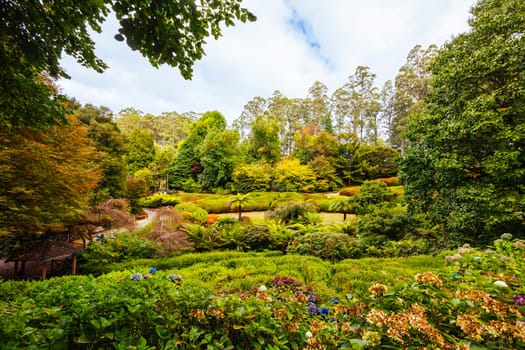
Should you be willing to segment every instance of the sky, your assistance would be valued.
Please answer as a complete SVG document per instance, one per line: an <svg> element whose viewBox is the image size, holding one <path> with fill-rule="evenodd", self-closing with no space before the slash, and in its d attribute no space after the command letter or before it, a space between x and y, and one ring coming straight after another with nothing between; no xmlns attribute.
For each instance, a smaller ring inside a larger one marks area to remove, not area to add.
<svg viewBox="0 0 525 350"><path fill-rule="evenodd" d="M122 109L130 107L156 115L174 111L179 113L192 112L201 113L211 110L219 110L230 123L240 116L245 104L257 96L268 98L277 90L289 98L305 98L314 82L319 81L327 85L329 95L345 84L358 66L368 66L371 72L376 74L376 86L380 89L386 80L394 80L409 51L418 43L425 48L432 44L440 46L453 37L468 30L469 10L476 0L245 0L242 4L257 16L257 22L239 23L233 27L226 27L220 40L209 38L205 48L206 56L195 64L193 79L189 81L182 78L177 68L162 66L158 69L152 67L146 58L114 39L119 24L113 19L106 21L101 34L95 33L96 53L111 67L101 74L84 68L71 58L65 56L60 63L72 79L58 81L64 94L77 99L81 103L109 107L116 115Z"/></svg>

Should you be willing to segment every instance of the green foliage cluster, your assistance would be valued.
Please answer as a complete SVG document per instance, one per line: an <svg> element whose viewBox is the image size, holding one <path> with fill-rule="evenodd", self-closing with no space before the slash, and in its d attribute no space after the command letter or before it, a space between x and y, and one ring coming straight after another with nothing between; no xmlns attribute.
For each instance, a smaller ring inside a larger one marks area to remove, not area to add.
<svg viewBox="0 0 525 350"><path fill-rule="evenodd" d="M121 232L114 236L101 238L99 242L88 245L83 251L80 257L79 262L82 271L86 273L96 273L98 274L108 272L111 264L143 258L152 258L156 256L159 248L155 242L149 240L134 232Z"/></svg>
<svg viewBox="0 0 525 350"><path fill-rule="evenodd" d="M316 176L314 172L306 165L301 165L298 160L281 160L275 167L273 172L272 187L274 191L281 192L314 192L315 188Z"/></svg>
<svg viewBox="0 0 525 350"><path fill-rule="evenodd" d="M359 215L363 215L368 213L378 206L382 206L387 205L387 201L393 199L393 193L388 189L386 184L378 181L366 181L361 187L358 193L353 196L351 200L354 212Z"/></svg>
<svg viewBox="0 0 525 350"><path fill-rule="evenodd" d="M126 179L126 187L125 198L129 201L131 213L136 214L140 212L141 208L139 204L139 201L148 194L148 185L145 179L142 178L130 177Z"/></svg>
<svg viewBox="0 0 525 350"><path fill-rule="evenodd" d="M260 192L271 190L271 177L272 169L270 164L266 163L254 163L252 164L239 165L234 171L232 177L233 184L236 191L241 193Z"/></svg>
<svg viewBox="0 0 525 350"><path fill-rule="evenodd" d="M125 155L125 159L130 173L133 174L139 170L146 168L154 160L155 152L154 141L150 132L145 129L134 129L128 137L128 141L129 141L127 153Z"/></svg>
<svg viewBox="0 0 525 350"><path fill-rule="evenodd" d="M306 201L313 204L318 208L320 212L330 212L334 211L331 208L331 204L334 200L332 199L335 197L328 197L327 195L323 194L308 194L305 198Z"/></svg>
<svg viewBox="0 0 525 350"><path fill-rule="evenodd" d="M398 171L397 159L400 155L397 151L392 148L383 146L374 146L363 145L357 149L353 162L355 164L351 172L352 180L355 183L362 183L367 180L371 180L381 178L386 178L396 176Z"/></svg>
<svg viewBox="0 0 525 350"><path fill-rule="evenodd" d="M313 192L324 192L338 190L342 185L344 176L337 174L335 170L326 169L327 165L333 166L337 161L319 157L314 161L304 165L299 159L283 159L272 166L267 163L253 163L239 166L233 173L233 187L237 192L247 193L251 191L266 191L270 189L276 191L293 192L293 191L306 193ZM378 178L387 178L397 174L397 168L394 160L399 156L395 151L385 147L367 147L367 154L373 154L373 159L365 159L364 155L360 158L353 158L353 165L347 164L344 172L355 174L348 182L359 183ZM385 181L390 185L393 181Z"/></svg>
<svg viewBox="0 0 525 350"><path fill-rule="evenodd" d="M523 213L525 198L524 136L525 96L524 56L525 42L523 36L525 4L522 0L499 1L495 0L481 0L471 9L470 30L447 43L437 54L431 66L433 76L431 89L422 111L408 120L407 135L411 142L401 163L402 179L411 211L427 213L434 224L441 225L447 233L472 243L487 244L504 231L522 232L525 225Z"/></svg>
<svg viewBox="0 0 525 350"><path fill-rule="evenodd" d="M274 164L281 158L281 141L279 137L279 128L277 117L268 113L256 115L251 124L251 132L247 144L246 157L249 163L261 161L264 163Z"/></svg>
<svg viewBox="0 0 525 350"><path fill-rule="evenodd" d="M333 264L313 258L225 252L174 257L164 261L165 270L150 269L151 265L136 265L133 271L114 272L97 278L81 276L63 277L41 282L0 282L0 335L6 348L23 348L35 345L59 348L124 348L132 346L139 348L205 348L209 347L246 348L299 348L318 347L363 349L432 347L441 349L462 347L501 348L520 348L525 346L525 336L521 325L525 308L525 290L520 282L524 273L525 244L521 241L511 241L507 236L495 242L493 249L485 252L462 247L453 255L444 258L416 257L400 259L349 260ZM13 289L27 291L25 295L13 293ZM181 266L172 271L169 266Z"/></svg>
<svg viewBox="0 0 525 350"><path fill-rule="evenodd" d="M442 257L420 256L412 256L400 258L376 258L348 259L337 262L332 262L308 255L284 255L281 251L246 252L230 251L199 252L151 259L128 260L118 263L110 264L104 271L113 271L106 276L116 282L129 277L130 273L139 271L147 272L151 266L166 272L174 272L185 277L185 285L194 288L202 288L210 290L235 290L242 289L247 290L256 285L267 283L268 276L277 275L286 275L314 286L322 297L329 297L335 293L339 295L349 293L359 297L367 296L367 287L372 283L380 282L390 286L394 285L399 282L398 278L408 278L417 273L436 269L443 266ZM100 278L106 278L103 274Z"/></svg>
<svg viewBox="0 0 525 350"><path fill-rule="evenodd" d="M207 221L208 213L203 209L196 204L191 202L181 202L175 206L175 209L182 213L183 217L191 222L195 223L199 225L204 225Z"/></svg>
<svg viewBox="0 0 525 350"><path fill-rule="evenodd" d="M291 254L309 255L318 257L332 261L338 261L359 255L353 251L355 248L354 241L348 234L337 232L314 232L298 236L294 240L290 242L287 248L287 252Z"/></svg>

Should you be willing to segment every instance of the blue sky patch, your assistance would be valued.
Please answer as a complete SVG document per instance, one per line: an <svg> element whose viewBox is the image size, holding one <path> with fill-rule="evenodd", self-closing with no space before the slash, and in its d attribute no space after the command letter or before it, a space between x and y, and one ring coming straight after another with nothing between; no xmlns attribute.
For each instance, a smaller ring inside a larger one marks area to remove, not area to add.
<svg viewBox="0 0 525 350"><path fill-rule="evenodd" d="M309 46L311 48L315 51L325 64L330 65L330 60L322 54L321 45L315 36L313 29L309 23L303 18L299 14L296 9L292 7L291 10L292 15L289 21L290 26L296 31L301 34L304 39Z"/></svg>

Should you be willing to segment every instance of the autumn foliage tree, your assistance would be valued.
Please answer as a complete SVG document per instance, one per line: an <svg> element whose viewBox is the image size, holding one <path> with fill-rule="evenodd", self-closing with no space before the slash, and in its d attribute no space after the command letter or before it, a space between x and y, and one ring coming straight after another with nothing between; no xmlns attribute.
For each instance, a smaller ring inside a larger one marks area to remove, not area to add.
<svg viewBox="0 0 525 350"><path fill-rule="evenodd" d="M2 240L26 240L64 230L69 225L77 223L87 205L91 191L95 188L100 178L100 172L97 162L98 154L87 136L87 129L71 116L66 126L55 126L43 132L30 129L22 126L12 130L0 129L0 214L0 236Z"/></svg>

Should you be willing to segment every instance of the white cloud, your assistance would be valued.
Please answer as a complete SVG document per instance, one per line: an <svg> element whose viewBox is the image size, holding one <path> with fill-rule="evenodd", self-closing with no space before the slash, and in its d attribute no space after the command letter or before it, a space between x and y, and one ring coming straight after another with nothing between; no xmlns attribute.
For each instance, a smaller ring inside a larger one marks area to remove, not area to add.
<svg viewBox="0 0 525 350"><path fill-rule="evenodd" d="M189 111L202 112L214 109L221 111L230 122L238 117L246 103L255 96L270 97L275 89L290 97L305 97L309 87L317 80L326 84L331 92L343 84L359 65L368 65L377 76L378 85L389 79L394 79L409 50L417 44L427 46L433 43L440 45L454 35L467 30L468 10L475 0L365 0L247 0L242 4L257 15L259 21L226 28L218 42L211 39L205 49L207 54L194 68L194 77L192 81L182 79L177 69L163 66L159 69L152 68L145 58L113 39L117 24L113 21L106 22L103 35L96 35L97 53L111 66L105 73L100 74L84 69L70 59L65 59L61 62L71 76L72 80L59 82L65 93L76 98L81 102L108 106L116 113L122 108L133 107L148 113L158 114L168 111L184 112Z"/></svg>

